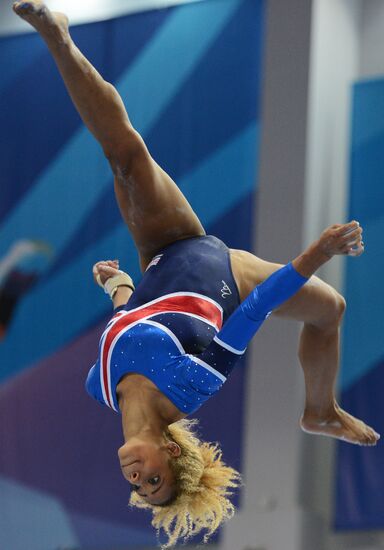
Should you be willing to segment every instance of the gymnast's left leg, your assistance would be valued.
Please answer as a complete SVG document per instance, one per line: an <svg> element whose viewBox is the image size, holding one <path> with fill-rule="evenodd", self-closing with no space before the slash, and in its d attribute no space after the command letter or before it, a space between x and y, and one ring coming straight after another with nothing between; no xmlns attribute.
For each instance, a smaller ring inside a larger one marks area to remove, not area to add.
<svg viewBox="0 0 384 550"><path fill-rule="evenodd" d="M336 402L335 387L339 364L339 336L340 326L345 308L345 300L337 291L313 275L310 280L297 294L276 310L275 315L304 322L299 345L299 359L304 372L306 395L304 411L301 421L302 430L312 433L330 436L360 445L375 445L379 436L373 429L341 409ZM280 265L264 261L248 252L233 250L231 254L232 266L242 300L258 284L279 268Z"/></svg>
<svg viewBox="0 0 384 550"><path fill-rule="evenodd" d="M204 235L205 231L194 211L174 181L152 158L142 138L132 125L120 95L114 86L106 81L91 64L74 43L70 35L67 18L64 14L50 11L41 0L28 0L14 3L13 8L16 13L36 29L45 42L55 62L70 96L85 124L100 144L114 174L115 195L123 218L132 236L139 254L141 266L144 271L152 258L160 249L177 240Z"/></svg>

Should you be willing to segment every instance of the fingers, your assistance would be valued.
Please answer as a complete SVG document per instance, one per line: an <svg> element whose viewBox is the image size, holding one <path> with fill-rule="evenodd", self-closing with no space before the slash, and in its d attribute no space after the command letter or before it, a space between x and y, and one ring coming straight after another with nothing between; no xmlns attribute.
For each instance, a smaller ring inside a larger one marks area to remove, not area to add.
<svg viewBox="0 0 384 550"><path fill-rule="evenodd" d="M351 232L349 232L341 237L340 238L340 243L345 246L350 248L351 247L360 245L362 241L362 234L363 230L359 227L358 229Z"/></svg>
<svg viewBox="0 0 384 550"><path fill-rule="evenodd" d="M363 230L361 227L358 227L358 228L351 231L349 231L341 235L343 236L339 237L345 241L347 241L352 242L361 237Z"/></svg>
<svg viewBox="0 0 384 550"><path fill-rule="evenodd" d="M355 220L352 221L346 224L341 225L337 228L336 233L339 237L340 236L353 232L351 231L354 231L361 227L360 226L359 222Z"/></svg>
<svg viewBox="0 0 384 550"><path fill-rule="evenodd" d="M100 261L95 264L95 265L100 266L106 266L115 267L119 265L119 264L118 260L109 260L105 261Z"/></svg>
<svg viewBox="0 0 384 550"><path fill-rule="evenodd" d="M107 265L100 265L98 269L99 274L104 274L110 276L116 275L116 271L117 271L115 267Z"/></svg>
<svg viewBox="0 0 384 550"><path fill-rule="evenodd" d="M119 260L118 259L114 260L110 260L100 261L94 264L92 270L94 279L98 285L103 286L106 280L111 277L117 274L117 272L119 269Z"/></svg>
<svg viewBox="0 0 384 550"><path fill-rule="evenodd" d="M94 264L93 268L93 272L97 272L98 270L101 266L107 266L112 267L116 269L119 269L119 260L117 259L115 260L106 260L100 261Z"/></svg>
<svg viewBox="0 0 384 550"><path fill-rule="evenodd" d="M356 257L360 256L364 251L364 245L362 242L361 245L355 248L351 248L346 254L349 256Z"/></svg>
<svg viewBox="0 0 384 550"><path fill-rule="evenodd" d="M341 249L341 253L354 257L360 256L364 251L364 244L362 240L362 236L363 230L358 221L353 221L340 227L337 231L338 236L340 240Z"/></svg>
<svg viewBox="0 0 384 550"><path fill-rule="evenodd" d="M334 255L339 255L360 256L364 251L364 244L362 240L362 235L363 231L358 221L354 220L348 223L340 225L338 224L333 225L324 231L320 239L321 245L324 252L330 257Z"/></svg>

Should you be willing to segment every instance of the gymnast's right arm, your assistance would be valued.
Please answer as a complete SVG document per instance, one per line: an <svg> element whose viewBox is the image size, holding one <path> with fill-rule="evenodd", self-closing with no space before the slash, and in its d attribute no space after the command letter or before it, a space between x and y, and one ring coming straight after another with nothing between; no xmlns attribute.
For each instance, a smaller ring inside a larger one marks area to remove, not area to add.
<svg viewBox="0 0 384 550"><path fill-rule="evenodd" d="M95 281L100 287L104 289L105 293L109 295L112 301L114 309L127 304L135 288L131 277L126 273L120 270L118 260L109 260L107 261L100 261L93 265L93 276Z"/></svg>

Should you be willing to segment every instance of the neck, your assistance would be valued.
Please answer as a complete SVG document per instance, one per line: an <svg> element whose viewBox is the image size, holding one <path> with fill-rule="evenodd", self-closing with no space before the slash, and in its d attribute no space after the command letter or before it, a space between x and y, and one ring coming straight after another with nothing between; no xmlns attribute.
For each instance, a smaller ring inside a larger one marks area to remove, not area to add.
<svg viewBox="0 0 384 550"><path fill-rule="evenodd" d="M122 416L122 425L125 442L135 437L142 436L148 436L152 439L162 438L165 431L170 423L153 404L141 395L134 396L132 395L126 398L122 394L119 404Z"/></svg>

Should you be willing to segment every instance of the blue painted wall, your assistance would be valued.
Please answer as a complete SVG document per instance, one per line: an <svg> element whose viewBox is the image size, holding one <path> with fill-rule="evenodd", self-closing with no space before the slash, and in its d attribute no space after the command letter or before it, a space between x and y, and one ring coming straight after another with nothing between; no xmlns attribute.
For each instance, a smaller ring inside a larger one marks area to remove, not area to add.
<svg viewBox="0 0 384 550"><path fill-rule="evenodd" d="M384 380L384 350L383 327L384 300L383 291L384 254L383 250L384 214L384 79L356 83L353 90L353 117L351 151L350 195L349 218L359 220L364 229L365 254L359 259L348 259L346 274L346 296L348 305L344 328L343 351L343 363L341 383L342 406L372 426L380 433L384 434L384 404L383 400ZM384 529L384 477L383 473L384 453L383 443L379 442L376 448L355 447L341 442L338 447L335 519L336 529Z"/></svg>

